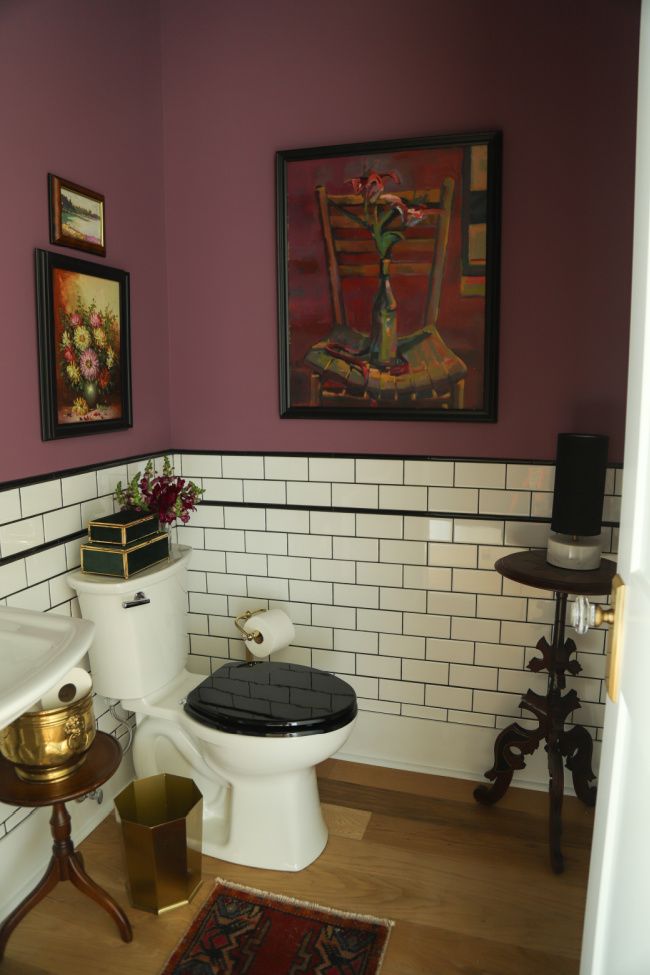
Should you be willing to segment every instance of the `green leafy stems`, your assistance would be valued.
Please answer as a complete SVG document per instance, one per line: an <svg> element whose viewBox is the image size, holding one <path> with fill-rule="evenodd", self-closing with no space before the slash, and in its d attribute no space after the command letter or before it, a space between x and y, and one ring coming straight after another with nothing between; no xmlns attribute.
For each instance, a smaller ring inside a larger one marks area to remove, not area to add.
<svg viewBox="0 0 650 975"><path fill-rule="evenodd" d="M414 226L424 218L424 210L420 207L409 207L403 199L395 194L385 192L385 181L390 180L398 185L401 181L399 174L395 170L384 173L371 170L366 175L345 180L351 183L355 194L360 194L363 198L363 218L343 207L339 207L345 214L370 232L381 260L390 259L392 247L404 238L404 234L390 225L396 217L400 218L404 227Z"/></svg>
<svg viewBox="0 0 650 975"><path fill-rule="evenodd" d="M157 514L160 525L172 524L178 520L183 524L188 524L191 512L196 510L196 504L204 493L205 489L174 474L173 465L166 454L163 459L162 474L157 473L154 460L150 459L145 466L144 473L137 472L124 488L121 481L116 485L114 497L122 510L131 510Z"/></svg>

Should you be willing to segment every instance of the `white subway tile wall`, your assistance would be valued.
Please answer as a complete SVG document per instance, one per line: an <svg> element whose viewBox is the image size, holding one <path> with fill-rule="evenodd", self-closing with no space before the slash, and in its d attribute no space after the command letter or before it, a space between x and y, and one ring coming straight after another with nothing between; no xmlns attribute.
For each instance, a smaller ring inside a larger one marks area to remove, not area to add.
<svg viewBox="0 0 650 975"><path fill-rule="evenodd" d="M208 592L222 595L218 621L198 588L190 594L190 643L192 655L209 657L212 670L230 657L242 657L239 633L223 623L243 608L282 606L297 623L295 646L281 655L343 674L356 688L361 709L495 728L522 716L518 696L530 686L544 686L544 678L532 674L526 667L541 636L549 636L554 611L552 593L505 581L494 569L495 559L520 549L545 545L549 525L532 517L535 507L548 518L555 474L552 465L359 458L224 457L223 472L239 471L238 495L247 496L253 476L259 481L253 495L260 503L281 504L284 488L298 509L213 507L214 517L238 529L197 532L180 527L177 540L193 545L192 566L205 571ZM603 700L604 631L594 631L576 639L583 673L567 682L591 708L578 715L594 734L599 729L601 713L590 705ZM227 572L211 568L204 560L208 549L224 558ZM620 497L607 496L604 510L618 516ZM192 455L188 476L202 477L199 455ZM613 492L623 480L612 468L607 485ZM605 550L613 554L613 531L604 529ZM205 632L222 634L219 644L205 642Z"/></svg>
<svg viewBox="0 0 650 975"><path fill-rule="evenodd" d="M191 669L208 674L228 659L242 659L243 645L232 618L243 610L281 606L296 623L295 645L278 656L338 673L356 689L361 711L498 729L515 719L527 723L518 701L528 687L544 690L544 677L526 669L541 636L549 637L553 615L552 593L504 580L494 569L495 559L519 549L545 546L549 525L536 519L548 517L554 482L554 466L509 462L182 453L174 456L176 471L206 487L206 501L176 533L178 542L192 546L188 623ZM145 466L137 461L0 489L0 604L78 615L78 606L64 576L79 564L79 539L63 540L81 531L90 517L113 510L112 489ZM583 673L567 681L584 703L574 717L600 738L604 708L604 629L573 637ZM603 519L618 521L623 472L610 469ZM0 838L21 819L15 811L0 810ZM619 536L616 527L603 529L604 551L613 554ZM99 716L110 731L116 722L106 711Z"/></svg>
<svg viewBox="0 0 650 975"><path fill-rule="evenodd" d="M80 546L86 535L69 541L63 541L67 536L81 533L90 519L114 511L113 493L118 480L124 482L144 466L145 461L128 469L126 465L113 466L69 476L47 477L17 488L0 489L0 605L76 617L80 615L76 595L67 582L67 574L80 565ZM94 709L97 728L125 742L132 731L133 718L121 712L114 716L104 698L94 695ZM25 821L34 810L0 804L0 841ZM48 543L48 547L37 550Z"/></svg>

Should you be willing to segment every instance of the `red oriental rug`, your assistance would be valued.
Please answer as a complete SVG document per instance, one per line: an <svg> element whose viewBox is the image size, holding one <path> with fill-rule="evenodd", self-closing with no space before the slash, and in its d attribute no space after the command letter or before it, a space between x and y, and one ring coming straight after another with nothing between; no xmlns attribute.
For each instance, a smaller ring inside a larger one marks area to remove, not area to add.
<svg viewBox="0 0 650 975"><path fill-rule="evenodd" d="M379 972L393 922L361 915L350 914L217 880L215 888L166 964L161 975L375 975Z"/></svg>

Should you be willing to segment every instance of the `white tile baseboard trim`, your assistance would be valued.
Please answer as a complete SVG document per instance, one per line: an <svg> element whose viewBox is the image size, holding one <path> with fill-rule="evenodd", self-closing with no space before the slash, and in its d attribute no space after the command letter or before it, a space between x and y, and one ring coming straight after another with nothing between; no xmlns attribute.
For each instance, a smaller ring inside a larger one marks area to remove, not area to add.
<svg viewBox="0 0 650 975"><path fill-rule="evenodd" d="M343 748L334 757L340 760L462 779L488 784L483 773L493 765L495 732L491 729L399 718L393 715L365 712L360 714L352 734ZM515 771L511 788L521 787L548 792L548 770L547 757L542 743L534 754L525 756L526 768ZM597 774L600 753L600 742L594 742L593 767ZM565 795L575 795L569 774L565 778ZM383 745L382 754L378 753L377 742ZM423 729L423 724L431 727Z"/></svg>

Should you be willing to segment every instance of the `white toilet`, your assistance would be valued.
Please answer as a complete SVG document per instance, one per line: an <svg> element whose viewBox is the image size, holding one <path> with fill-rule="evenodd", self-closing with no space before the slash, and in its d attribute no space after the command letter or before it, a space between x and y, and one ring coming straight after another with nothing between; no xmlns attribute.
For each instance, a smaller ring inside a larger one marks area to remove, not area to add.
<svg viewBox="0 0 650 975"><path fill-rule="evenodd" d="M94 690L105 697L119 700L137 716L132 758L138 778L162 772L190 776L204 795L204 854L259 868L293 871L304 869L319 856L327 842L327 831L321 811L314 765L330 757L345 743L355 722L357 707L354 690L338 677L313 668L258 659L253 662L229 661L209 678L186 671L187 568L192 549L178 545L170 559L125 581L76 571L67 577L78 594L82 616L96 622L95 639L89 651Z"/></svg>

